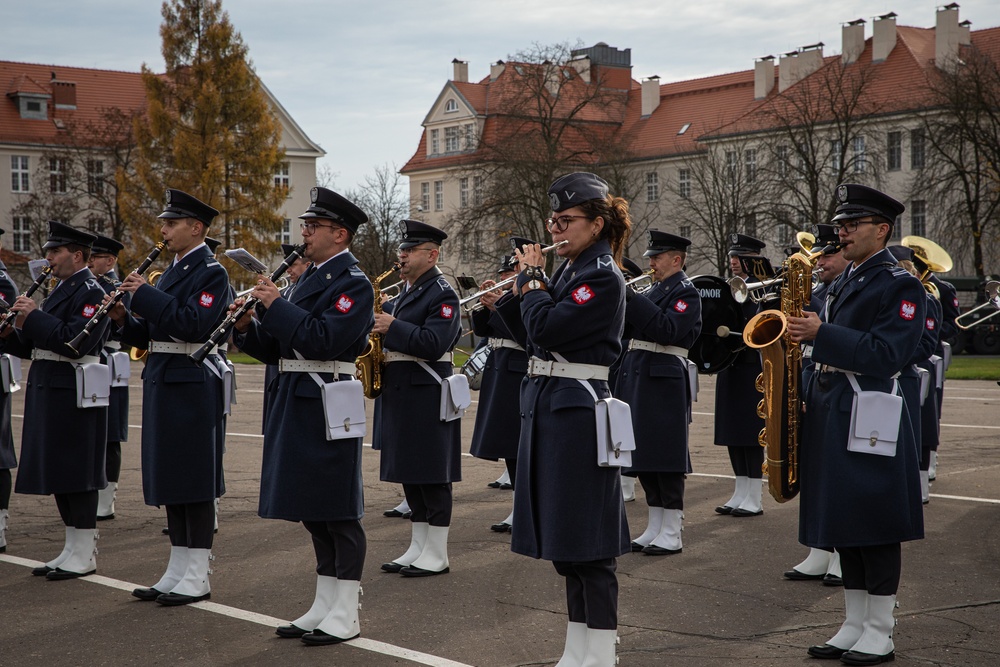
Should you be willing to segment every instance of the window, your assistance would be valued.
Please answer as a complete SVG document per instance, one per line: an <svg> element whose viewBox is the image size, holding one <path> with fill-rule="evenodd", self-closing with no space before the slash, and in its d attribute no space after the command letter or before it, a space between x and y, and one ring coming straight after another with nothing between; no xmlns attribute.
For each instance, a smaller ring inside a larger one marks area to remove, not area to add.
<svg viewBox="0 0 1000 667"><path fill-rule="evenodd" d="M925 136L922 128L918 128L910 131L911 155L911 169L922 169L925 165Z"/></svg>
<svg viewBox="0 0 1000 667"><path fill-rule="evenodd" d="M756 213L749 213L744 215L743 220L743 227L744 233L753 236L757 236L757 222Z"/></svg>
<svg viewBox="0 0 1000 667"><path fill-rule="evenodd" d="M11 156L11 184L12 192L30 192L29 163L29 156Z"/></svg>
<svg viewBox="0 0 1000 667"><path fill-rule="evenodd" d="M483 176L475 176L473 179L473 206L481 206L483 203Z"/></svg>
<svg viewBox="0 0 1000 667"><path fill-rule="evenodd" d="M780 145L776 147L776 168L779 178L787 178L789 171L789 151L787 145Z"/></svg>
<svg viewBox="0 0 1000 667"><path fill-rule="evenodd" d="M831 162L831 167L835 174L839 174L841 172L843 164L842 159L843 155L843 143L839 140L834 140L830 142Z"/></svg>
<svg viewBox="0 0 1000 667"><path fill-rule="evenodd" d="M457 102L453 99L449 99L446 103L445 109L445 113L457 112L459 108Z"/></svg>
<svg viewBox="0 0 1000 667"><path fill-rule="evenodd" d="M50 192L58 194L65 194L67 191L67 181L68 161L64 158L49 158L50 184Z"/></svg>
<svg viewBox="0 0 1000 667"><path fill-rule="evenodd" d="M792 230L787 221L783 221L779 225L777 230L778 232L777 240L779 245L784 246L790 245L792 241Z"/></svg>
<svg viewBox="0 0 1000 667"><path fill-rule="evenodd" d="M88 159L86 162L88 195L101 195L104 191L104 162L101 160Z"/></svg>
<svg viewBox="0 0 1000 667"><path fill-rule="evenodd" d="M440 153L439 146L439 129L432 129L430 133L431 137L431 155L436 155Z"/></svg>
<svg viewBox="0 0 1000 667"><path fill-rule="evenodd" d="M866 171L866 161L865 140L864 136L855 136L852 140L853 166L853 171L856 173L862 173Z"/></svg>
<svg viewBox="0 0 1000 667"><path fill-rule="evenodd" d="M443 211L443 181L434 181L434 207L435 211Z"/></svg>
<svg viewBox="0 0 1000 667"><path fill-rule="evenodd" d="M680 129L677 134L679 136L685 134L688 129L690 128L691 124L692 123L685 123Z"/></svg>
<svg viewBox="0 0 1000 667"><path fill-rule="evenodd" d="M421 185L421 211L428 211L430 208L430 184L427 182L423 182Z"/></svg>
<svg viewBox="0 0 1000 667"><path fill-rule="evenodd" d="M927 209L925 200L913 200L910 208L911 216L911 234L919 236L926 236L927 218L926 213Z"/></svg>
<svg viewBox="0 0 1000 667"><path fill-rule="evenodd" d="M12 248L14 252L26 253L30 252L30 222L28 217L24 216L13 216L12 221Z"/></svg>
<svg viewBox="0 0 1000 667"><path fill-rule="evenodd" d="M659 200L659 191L658 174L655 172L650 172L646 174L646 202L654 202Z"/></svg>
<svg viewBox="0 0 1000 667"><path fill-rule="evenodd" d="M468 207L469 203L469 177L462 177L460 180L460 206L463 208Z"/></svg>
<svg viewBox="0 0 1000 667"><path fill-rule="evenodd" d="M898 215L892 228L892 233L889 239L897 241L901 240L902 234L902 215Z"/></svg>
<svg viewBox="0 0 1000 667"><path fill-rule="evenodd" d="M887 171L897 171L902 169L902 137L901 132L897 131L887 133Z"/></svg>
<svg viewBox="0 0 1000 667"><path fill-rule="evenodd" d="M464 125L464 149L469 151L477 149L476 131L476 127L475 123L469 123Z"/></svg>
<svg viewBox="0 0 1000 667"><path fill-rule="evenodd" d="M280 231L276 233L275 238L279 243L290 244L291 242L291 219L284 219Z"/></svg>
<svg viewBox="0 0 1000 667"><path fill-rule="evenodd" d="M678 189L680 197L686 199L690 198L691 192L691 169L683 168L678 170Z"/></svg>
<svg viewBox="0 0 1000 667"><path fill-rule="evenodd" d="M282 162L274 174L274 184L277 189L284 189L287 194L290 190L290 163L286 162Z"/></svg>
<svg viewBox="0 0 1000 667"><path fill-rule="evenodd" d="M691 238L691 231L692 229L690 225L679 225L679 235L690 240Z"/></svg>
<svg viewBox="0 0 1000 667"><path fill-rule="evenodd" d="M726 172L730 180L735 180L737 172L737 151L727 151L725 153L725 158Z"/></svg>
<svg viewBox="0 0 1000 667"><path fill-rule="evenodd" d="M459 151L459 127L455 126L445 128L445 153L454 153Z"/></svg>
<svg viewBox="0 0 1000 667"><path fill-rule="evenodd" d="M746 169L746 177L748 182L751 182L755 179L757 167L757 149L748 149L744 151L744 157Z"/></svg>

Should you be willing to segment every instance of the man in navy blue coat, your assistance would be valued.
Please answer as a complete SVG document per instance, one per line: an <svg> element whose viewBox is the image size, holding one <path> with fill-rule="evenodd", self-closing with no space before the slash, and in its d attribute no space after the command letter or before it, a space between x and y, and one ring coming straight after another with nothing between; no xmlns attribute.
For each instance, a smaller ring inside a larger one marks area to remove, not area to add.
<svg viewBox="0 0 1000 667"><path fill-rule="evenodd" d="M11 424L11 394L9 386L0 387L0 553L5 553L7 544L6 539L9 505L12 489L12 480L11 469L17 467L17 460L14 448ZM0 297L9 305L19 293L17 288L8 274L5 264L0 260ZM20 358L15 356L10 358L10 363L20 369ZM0 339L0 351L4 350L4 340ZM0 238L4 232L0 228Z"/></svg>
<svg viewBox="0 0 1000 667"><path fill-rule="evenodd" d="M302 522L312 537L317 563L316 593L311 609L288 625L278 627L275 633L284 638L299 638L311 645L335 644L360 635L358 612L360 583L366 552L366 536L363 528L362 437L328 441L321 384L339 382L356 386L358 404L364 404L361 383L354 380L355 360L364 351L374 320L374 296L372 286L348 248L359 226L367 222L367 215L349 200L326 188L312 188L310 207L302 217L304 257L314 264L295 285L290 297L282 296L271 281L263 278L250 294L266 308L258 323L246 315L237 323L237 345L251 356L279 367L265 428L259 509L260 517Z"/></svg>
<svg viewBox="0 0 1000 667"><path fill-rule="evenodd" d="M692 397L686 353L701 332L701 297L683 270L691 240L659 230L649 230L646 256L653 272L653 286L641 294L626 290L625 336L627 350L619 371L615 394L630 405L636 444L628 474L637 476L646 496L648 519L646 530L632 542L630 549L652 555L669 555L682 551L681 531L685 474L692 472L688 446L688 430Z"/></svg>
<svg viewBox="0 0 1000 667"><path fill-rule="evenodd" d="M48 240L43 246L53 276L60 281L40 306L28 297L18 296L11 308L19 314L15 321L22 349L16 355L23 357L30 351L32 362L27 380L20 466L15 489L18 493L54 495L66 530L66 542L63 552L55 559L33 570L34 575L56 580L85 576L96 571L96 519L98 491L105 486L106 407L78 408L79 374L92 377L81 365L99 365L98 355L107 334L106 320L75 350L68 345L84 328L99 308L105 294L86 265L95 236L59 222L50 222Z"/></svg>
<svg viewBox="0 0 1000 667"><path fill-rule="evenodd" d="M833 223L838 225L845 258L852 263L831 287L827 299L825 323L814 313L788 318L788 332L796 342L813 341L812 361L817 365L805 394L804 435L800 452L800 542L811 547L834 547L840 552L845 592L846 620L834 637L822 645L809 647L811 657L840 659L847 664L876 664L894 659L893 616L901 569L901 542L924 537L918 468L918 452L905 405L897 416L898 438L893 455L848 450L855 394L851 384L852 374L862 390L897 394L896 376L901 384L916 375L911 364L925 330L925 293L920 281L899 266L885 245L904 206L885 194L865 186L844 183L835 192L839 203ZM873 427L861 424L855 430Z"/></svg>
<svg viewBox="0 0 1000 667"><path fill-rule="evenodd" d="M405 220L400 223L402 240L399 246L400 277L407 282L404 288L375 318L374 332L383 334L386 364L376 419L380 420L380 480L402 484L411 515L411 543L402 556L382 565L382 570L410 577L430 576L449 572L447 542L452 512L452 483L461 481L461 420L440 421L441 388L439 379L453 374L451 352L461 335L461 322L458 297L437 266L442 244L447 235L436 227L417 221ZM422 361L437 377L421 365Z"/></svg>
<svg viewBox="0 0 1000 667"><path fill-rule="evenodd" d="M132 294L131 310L136 318L117 305L111 315L122 327L122 342L150 350L143 377L142 428L142 473L145 504L165 507L172 550L165 574L152 587L134 589L133 596L171 606L210 598L209 569L215 517L215 499L223 495L222 458L224 419L223 363L217 353L210 354L202 364L194 364L187 356L198 350L222 321L232 300L228 274L214 257L204 240L217 211L189 194L176 190L167 190L161 235L175 257L154 288L135 272L126 276L120 288Z"/></svg>

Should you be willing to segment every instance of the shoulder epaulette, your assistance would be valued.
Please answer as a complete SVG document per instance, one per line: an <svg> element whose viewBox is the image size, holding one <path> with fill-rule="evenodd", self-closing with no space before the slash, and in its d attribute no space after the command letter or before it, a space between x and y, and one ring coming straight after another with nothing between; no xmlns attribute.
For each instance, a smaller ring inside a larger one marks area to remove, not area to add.
<svg viewBox="0 0 1000 667"><path fill-rule="evenodd" d="M613 257L609 254L605 254L597 257L596 262L597 268L602 269L613 270L617 268L616 264L614 262Z"/></svg>
<svg viewBox="0 0 1000 667"><path fill-rule="evenodd" d="M442 291L449 291L453 289L446 279L442 276L437 279L437 283L439 287Z"/></svg>

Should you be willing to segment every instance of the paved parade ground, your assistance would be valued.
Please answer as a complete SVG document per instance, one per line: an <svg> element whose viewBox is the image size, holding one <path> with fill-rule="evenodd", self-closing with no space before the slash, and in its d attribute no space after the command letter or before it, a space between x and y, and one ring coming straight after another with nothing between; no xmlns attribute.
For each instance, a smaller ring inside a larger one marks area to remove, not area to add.
<svg viewBox="0 0 1000 667"><path fill-rule="evenodd" d="M123 467L115 520L101 523L97 576L57 583L31 576L30 568L54 557L63 545L63 529L52 497L13 495L7 553L0 556L0 665L417 665L490 667L553 664L562 652L566 621L563 583L549 563L511 554L508 536L488 530L511 510L512 492L486 488L502 472L502 464L464 457L462 482L454 486L455 504L449 544L450 574L414 580L380 572L379 565L403 553L409 543L409 522L381 516L402 499L401 487L378 481L378 453L366 448L364 470L368 556L362 583L361 638L340 646L312 648L274 635L274 626L301 615L313 600L316 566L309 536L300 525L256 517L262 441L260 433L263 366L237 364L238 402L229 420L225 468L228 491L220 506L220 530L215 540L211 601L173 609L131 598L132 587L154 584L165 568L169 551L164 511L143 505L139 469L141 367L134 365L129 442L123 445ZM798 501L778 505L765 494L763 516L735 519L712 511L729 498L734 484L726 450L713 445L714 377L703 377L690 435L694 473L687 482L683 553L663 558L631 553L619 559L621 666L742 666L825 664L806 658L805 648L833 636L843 619L843 589L781 578L808 551L797 543ZM946 386L938 477L925 510L926 540L905 544L895 638L897 665L1000 666L1000 386L987 381L949 381ZM633 538L645 527L646 511L640 488L638 500L626 505ZM20 441L24 392L18 392L13 406L15 443ZM476 404L463 421L463 449L468 452Z"/></svg>

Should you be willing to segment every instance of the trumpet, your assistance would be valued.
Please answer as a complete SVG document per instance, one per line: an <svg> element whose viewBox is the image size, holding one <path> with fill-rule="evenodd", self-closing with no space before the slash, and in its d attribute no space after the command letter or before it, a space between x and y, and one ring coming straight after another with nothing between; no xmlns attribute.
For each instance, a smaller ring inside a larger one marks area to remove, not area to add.
<svg viewBox="0 0 1000 667"><path fill-rule="evenodd" d="M397 282L384 288L380 289L380 294L385 295L389 299L394 298L400 294L402 287L406 282L405 280L401 280ZM392 290L396 292L393 294L388 293Z"/></svg>
<svg viewBox="0 0 1000 667"><path fill-rule="evenodd" d="M232 311L199 349L188 356L193 362L201 364L213 349L227 339L236 323L241 317L255 308L259 300L251 296L243 304ZM295 247L269 277L272 282L278 281L289 267L300 257L305 248L304 243Z"/></svg>
<svg viewBox="0 0 1000 667"><path fill-rule="evenodd" d="M287 276L281 276L280 279L275 282L275 287L280 291L284 291L291 284ZM245 297L251 293L256 286L234 293L236 298L241 298Z"/></svg>
<svg viewBox="0 0 1000 667"><path fill-rule="evenodd" d="M481 290L460 300L459 305L463 307L468 303L479 298L487 293L498 290L513 284L518 279L516 275L499 282L491 287ZM543 254L568 243L567 239L549 246L544 247L540 250Z"/></svg>
<svg viewBox="0 0 1000 667"><path fill-rule="evenodd" d="M40 274L21 296L30 298L34 293L46 280L50 274L52 269L51 265L43 268ZM13 324L19 312L8 310L0 321L0 334L2 334L7 328Z"/></svg>
<svg viewBox="0 0 1000 667"><path fill-rule="evenodd" d="M632 288L636 294L641 294L649 290L654 286L656 281L653 278L654 269L649 269L638 276L626 282L624 286ZM637 286L639 284L648 281L648 284Z"/></svg>
<svg viewBox="0 0 1000 667"><path fill-rule="evenodd" d="M963 330L967 330L978 324L996 316L1000 311L1000 282L996 281L989 281L986 285L985 290L988 295L988 300L984 303L979 305L956 318L955 323L957 327ZM967 324L964 323L960 320L967 319L978 311L991 306L994 310L990 313L980 318L976 318Z"/></svg>

